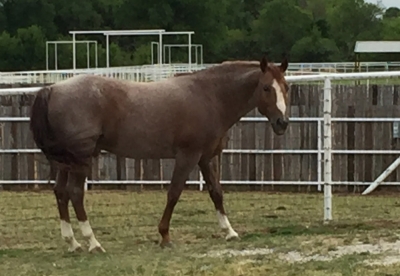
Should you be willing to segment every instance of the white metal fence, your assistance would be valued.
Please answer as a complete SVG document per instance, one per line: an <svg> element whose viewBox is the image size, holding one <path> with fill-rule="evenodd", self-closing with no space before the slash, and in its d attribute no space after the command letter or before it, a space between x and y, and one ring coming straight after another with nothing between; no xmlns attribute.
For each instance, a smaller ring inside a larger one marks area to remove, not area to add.
<svg viewBox="0 0 400 276"><path fill-rule="evenodd" d="M331 113L332 104L331 89L331 82L338 80L352 80L379 78L393 78L400 77L400 71L394 71L390 72L354 73L331 74L307 76L287 76L288 82L294 83L316 81L324 81L324 95L323 118L291 118L291 121L314 121L318 126L318 145L316 150L298 150L294 149L276 150L253 150L233 149L225 150L224 153L279 153L286 154L301 153L318 154L318 178L316 182L280 181L226 181L222 180L221 184L234 184L238 185L243 184L262 184L266 185L270 184L319 185L323 185L324 189L324 221L332 220L332 192L331 187L336 184L367 185L371 184L370 188L365 191L364 194L368 193L374 189L384 178L400 164L400 156L374 183L364 182L336 182L332 181L332 154L400 154L400 151L352 150L332 149L332 121L353 121L357 122L378 121L400 121L400 118L332 118ZM125 180L127 181L108 180L110 181L86 181L92 184L156 184L166 184L170 181ZM26 93L35 93L39 88L10 88L10 89L0 89L0 96L5 95L18 95ZM33 184L48 183L48 181L42 180L22 181L2 180L0 184ZM40 152L38 149L1 149L0 153L29 153ZM20 118L2 117L0 122L5 122L28 121L28 118ZM257 117L246 117L241 119L243 121L266 121L266 119ZM204 182L200 174L200 181L189 181L188 184L196 184L202 189ZM389 184L398 185L400 183L394 182ZM322 166L324 166L324 170L322 175Z"/></svg>
<svg viewBox="0 0 400 276"><path fill-rule="evenodd" d="M155 81L169 77L170 77L177 73L189 72L189 64L165 64L163 65L155 65L133 66L119 67L99 68L68 70L52 70L9 72L0 73L0 83L9 84L34 84L53 83L70 78L74 75L83 74L90 74L106 76L120 79L124 79L141 82ZM191 65L191 70L195 71L208 67L205 65Z"/></svg>
<svg viewBox="0 0 400 276"><path fill-rule="evenodd" d="M136 81L155 81L172 76L177 73L186 72L190 70L195 71L209 67L215 64L185 64L155 64L153 65L114 67L82 69L26 71L12 72L4 72L0 73L0 83L11 84L31 84L54 83L68 78L76 74L94 74ZM290 63L286 76L299 75L324 74L341 72L342 73L350 73L355 71L354 63L350 62L344 62L340 63ZM360 66L361 72L378 71L383 71L400 70L400 62L363 62Z"/></svg>

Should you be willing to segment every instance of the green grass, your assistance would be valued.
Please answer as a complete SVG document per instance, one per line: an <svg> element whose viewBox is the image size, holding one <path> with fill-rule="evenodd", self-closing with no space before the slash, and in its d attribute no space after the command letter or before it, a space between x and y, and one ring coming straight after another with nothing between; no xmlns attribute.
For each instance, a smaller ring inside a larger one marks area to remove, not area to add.
<svg viewBox="0 0 400 276"><path fill-rule="evenodd" d="M86 209L96 237L107 251L103 254L89 254L71 207L72 222L77 240L84 245L85 253L67 253L67 246L61 238L55 200L51 192L0 193L0 275L103 275L297 275L399 275L400 263L384 266L366 266L363 261L379 257L366 253L352 253L326 261L313 260L302 263L290 263L278 257L295 250L304 254L326 254L337 251L340 246L352 245L357 242L375 244L380 240L396 242L400 222L400 199L395 196L362 197L358 196L333 196L333 212L334 222L328 225L323 224L323 195L291 194L273 194L258 192L225 193L225 204L231 224L240 236L240 240L225 242L225 235L219 228L213 206L206 192L185 191L177 205L171 223L171 232L174 248L161 249L158 244L160 240L157 227L166 199L166 192L108 192L88 191L86 195ZM223 255L219 257L199 255L226 250L242 250L268 247L276 251L268 255L235 256Z"/></svg>

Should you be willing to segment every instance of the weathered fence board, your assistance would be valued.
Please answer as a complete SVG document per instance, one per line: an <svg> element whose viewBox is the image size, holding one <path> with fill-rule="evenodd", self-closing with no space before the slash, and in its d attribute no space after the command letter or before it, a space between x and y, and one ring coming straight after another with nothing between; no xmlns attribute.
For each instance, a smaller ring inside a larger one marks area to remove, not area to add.
<svg viewBox="0 0 400 276"><path fill-rule="evenodd" d="M225 153L221 159L221 179L228 180L317 181L317 154L253 154ZM332 94L333 104L333 117L400 117L399 85L337 85L333 84ZM317 149L317 122L292 122L285 136L275 136L268 122L239 122L230 129L227 149ZM174 160L134 160L117 157L112 154L104 154L92 160L91 171L88 179L99 180L171 180ZM391 122L333 122L333 148L354 150L361 149L387 150L399 148L399 140L393 138ZM372 181L398 156L386 154L335 154L333 160L333 181ZM50 166L41 154L0 154L0 180L19 180L48 179L50 175ZM291 101L291 117L322 117L322 84L293 84L290 93ZM0 144L3 149L35 148L27 122L0 123ZM25 96L0 96L0 117L28 117L33 99L31 95ZM293 186L279 189L295 191L300 190L305 191L316 190L315 186ZM92 189L105 189L112 188L125 189L128 185L92 185ZM400 181L400 173L396 170L386 181ZM190 174L189 180L199 180L199 169L197 168ZM256 186L266 190L276 189L276 185ZM255 110L246 115L247 117L262 116ZM347 186L343 190L354 191L354 187ZM5 185L4 189L14 189L15 186ZM245 189L254 189L254 187L245 187ZM129 185L129 189L136 189Z"/></svg>

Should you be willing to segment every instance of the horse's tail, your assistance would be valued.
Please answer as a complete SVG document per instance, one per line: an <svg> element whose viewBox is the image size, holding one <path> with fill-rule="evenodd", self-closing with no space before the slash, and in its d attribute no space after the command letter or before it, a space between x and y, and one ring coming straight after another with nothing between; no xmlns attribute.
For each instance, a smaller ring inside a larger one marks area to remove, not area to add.
<svg viewBox="0 0 400 276"><path fill-rule="evenodd" d="M55 160L54 161L64 164L81 164L80 160L69 150L67 148L65 143L57 139L57 137L48 119L49 113L49 104L52 88L47 86L40 89L37 93L31 109L30 124L30 129L33 135L33 138L38 148L41 149L44 154L49 161Z"/></svg>

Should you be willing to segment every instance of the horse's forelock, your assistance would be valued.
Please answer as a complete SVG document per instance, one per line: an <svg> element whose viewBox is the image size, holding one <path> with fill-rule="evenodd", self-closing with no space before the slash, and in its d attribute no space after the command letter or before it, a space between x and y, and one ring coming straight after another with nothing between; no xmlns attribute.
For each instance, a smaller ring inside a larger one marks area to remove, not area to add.
<svg viewBox="0 0 400 276"><path fill-rule="evenodd" d="M284 77L284 75L281 71L279 67L272 64L273 65L269 65L269 72L272 74L273 78L279 82L283 82L282 81Z"/></svg>

